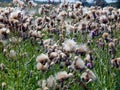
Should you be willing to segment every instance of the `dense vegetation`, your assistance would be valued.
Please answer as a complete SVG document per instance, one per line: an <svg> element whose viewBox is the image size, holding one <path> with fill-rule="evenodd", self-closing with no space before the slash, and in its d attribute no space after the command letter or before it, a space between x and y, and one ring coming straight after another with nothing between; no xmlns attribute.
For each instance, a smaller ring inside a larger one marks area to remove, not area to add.
<svg viewBox="0 0 120 90"><path fill-rule="evenodd" d="M33 2L33 7L29 2L25 8L23 4L18 5L19 8L15 8L17 4L14 3L10 4L15 7L8 7L5 4L4 7L0 7L0 89L5 90L119 90L120 88L120 51L119 53L120 47L120 11L116 16L116 12L120 10L112 7L99 8L93 7L82 7L80 2L75 4L72 4L76 6L71 8L71 5L64 4L55 6L50 4L44 4L36 6ZM69 10L68 7L72 9L74 10ZM107 10L104 13L103 10ZM110 13L112 9L113 13ZM115 63L117 59L118 63ZM98 13L97 11L101 11Z"/></svg>

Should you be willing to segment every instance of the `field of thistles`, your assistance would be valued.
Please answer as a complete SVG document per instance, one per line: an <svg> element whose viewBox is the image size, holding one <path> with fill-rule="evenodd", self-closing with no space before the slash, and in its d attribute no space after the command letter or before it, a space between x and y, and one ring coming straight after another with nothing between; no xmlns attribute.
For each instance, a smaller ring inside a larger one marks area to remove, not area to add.
<svg viewBox="0 0 120 90"><path fill-rule="evenodd" d="M13 0L12 2L7 4L0 7L0 89L3 90L120 90L120 9L109 6L105 7L94 6L88 7L82 6L82 2L70 3L62 3L58 5L46 4L38 4L31 0Z"/></svg>

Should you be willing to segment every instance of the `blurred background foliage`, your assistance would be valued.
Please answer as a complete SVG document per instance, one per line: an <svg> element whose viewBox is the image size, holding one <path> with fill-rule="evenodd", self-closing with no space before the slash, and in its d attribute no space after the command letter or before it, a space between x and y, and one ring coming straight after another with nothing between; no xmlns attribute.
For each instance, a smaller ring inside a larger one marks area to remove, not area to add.
<svg viewBox="0 0 120 90"><path fill-rule="evenodd" d="M120 0L111 0L114 2L107 3L106 0L92 0L92 2L87 2L87 0L74 0L74 2L79 1L81 1L83 4L83 6L95 6L95 5L104 7L105 6L111 6L115 7L120 8ZM54 0L39 0L41 1L37 0L33 0L36 2L40 4L44 4L48 3L57 5L62 2L60 1L62 0L56 0L58 1ZM0 2L1 5L7 3L11 2L13 0L0 0L1 4ZM28 1L30 0L25 0Z"/></svg>

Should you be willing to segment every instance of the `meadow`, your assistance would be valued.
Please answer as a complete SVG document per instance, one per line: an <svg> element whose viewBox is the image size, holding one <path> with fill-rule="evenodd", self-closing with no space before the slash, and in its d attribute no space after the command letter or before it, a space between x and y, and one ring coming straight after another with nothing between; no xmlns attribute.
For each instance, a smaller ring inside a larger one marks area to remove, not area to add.
<svg viewBox="0 0 120 90"><path fill-rule="evenodd" d="M65 3L55 6L50 4L42 4L40 5L33 2L22 2L16 2L21 0L13 0L14 3L11 2L11 5L0 7L0 89L3 90L120 90L120 40L120 9L112 7L103 7L105 8L97 7L83 7L80 1L75 4Z"/></svg>

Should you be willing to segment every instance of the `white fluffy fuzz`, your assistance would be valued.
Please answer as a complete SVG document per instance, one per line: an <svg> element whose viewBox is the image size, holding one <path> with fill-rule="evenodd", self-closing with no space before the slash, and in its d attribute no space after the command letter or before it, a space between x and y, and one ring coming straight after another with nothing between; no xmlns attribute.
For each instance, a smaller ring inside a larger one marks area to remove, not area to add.
<svg viewBox="0 0 120 90"><path fill-rule="evenodd" d="M76 66L78 67L76 68L83 69L85 68L85 64L83 60L81 58L77 58L75 63L75 67Z"/></svg>
<svg viewBox="0 0 120 90"><path fill-rule="evenodd" d="M94 73L92 73L94 72L88 69L86 71L88 74L89 78L93 80L93 81L96 80L96 77Z"/></svg>
<svg viewBox="0 0 120 90"><path fill-rule="evenodd" d="M36 60L37 62L41 62L45 60L49 60L49 59L48 55L46 55L42 53L41 55L37 56Z"/></svg>
<svg viewBox="0 0 120 90"><path fill-rule="evenodd" d="M36 68L37 66L37 70L42 70L43 69L43 65L41 63L37 63Z"/></svg>
<svg viewBox="0 0 120 90"><path fill-rule="evenodd" d="M50 87L54 87L55 83L56 85L56 80L53 76L52 74L50 77L49 75L49 78L47 80L47 86Z"/></svg>
<svg viewBox="0 0 120 90"><path fill-rule="evenodd" d="M76 50L78 50L80 52L87 52L89 50L86 44L81 44L77 46Z"/></svg>
<svg viewBox="0 0 120 90"><path fill-rule="evenodd" d="M92 81L95 81L96 79L96 75L92 72L94 71L92 71L88 69L83 73L82 72L81 79L83 79L88 83Z"/></svg>
<svg viewBox="0 0 120 90"><path fill-rule="evenodd" d="M44 89L45 88L47 84L46 80L42 80L42 89Z"/></svg>
<svg viewBox="0 0 120 90"><path fill-rule="evenodd" d="M74 74L70 73L69 74L65 71L60 71L62 72L58 72L55 76L57 81L58 80L62 80L70 77Z"/></svg>
<svg viewBox="0 0 120 90"><path fill-rule="evenodd" d="M76 47L76 42L75 41L71 39L68 39L63 42L65 43L62 43L63 47L64 50L68 52L74 51Z"/></svg>
<svg viewBox="0 0 120 90"><path fill-rule="evenodd" d="M12 58L15 58L17 54L14 50L10 50L10 54L8 55Z"/></svg>
<svg viewBox="0 0 120 90"><path fill-rule="evenodd" d="M84 61L80 58L79 59L76 55L75 59L70 66L67 67L70 68L71 68L75 70L80 69L81 70L86 68Z"/></svg>

